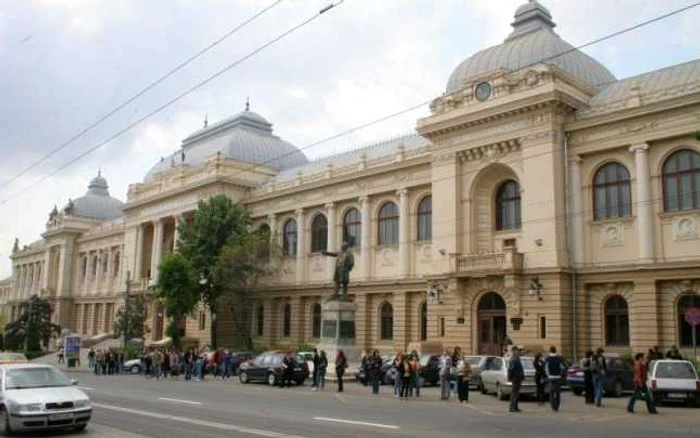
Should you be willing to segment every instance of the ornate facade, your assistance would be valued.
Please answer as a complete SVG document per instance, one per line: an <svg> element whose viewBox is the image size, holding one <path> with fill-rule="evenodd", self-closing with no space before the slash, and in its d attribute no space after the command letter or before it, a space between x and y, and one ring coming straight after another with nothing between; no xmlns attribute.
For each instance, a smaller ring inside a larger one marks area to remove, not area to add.
<svg viewBox="0 0 700 438"><path fill-rule="evenodd" d="M481 51L458 66L448 81L447 92L431 102L431 115L417 122L417 133L311 162L298 149L273 134L271 123L249 110L198 131L183 141L180 149L156 165L142 183L131 184L125 205L111 199L101 176L91 183L91 202L80 198L52 216L40 241L13 252L13 286L7 307L12 319L16 301L38 292L54 299L56 321L88 336L110 331L129 275L132 293L145 293L165 254L176 249L178 218L195 210L198 201L218 193L246 203L259 226L267 226L286 252L280 274L246 303L253 340L260 345L318 343L321 329L320 302L332 292L332 263L319 252L337 250L344 240L353 248L356 262L349 292L357 306L355 333L358 348L388 351L429 344L460 345L466 352L493 353L508 339L534 348L555 344L568 355L602 345L609 351L645 350L653 345L689 347L691 328L683 321L682 310L700 303L700 143L693 134L700 128L700 60L618 81L603 65L567 44L555 32L551 14L535 1L516 10L513 33L500 45ZM202 309L187 321L187 334L208 341L210 315ZM231 313L223 310L216 320L222 344L232 343L234 329ZM154 300L148 313L153 341L163 338L163 316Z"/></svg>

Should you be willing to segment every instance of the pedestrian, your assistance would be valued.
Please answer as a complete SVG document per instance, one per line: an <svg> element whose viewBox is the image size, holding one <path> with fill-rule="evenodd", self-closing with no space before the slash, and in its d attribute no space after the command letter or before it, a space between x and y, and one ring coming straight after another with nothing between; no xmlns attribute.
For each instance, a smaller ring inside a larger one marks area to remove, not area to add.
<svg viewBox="0 0 700 438"><path fill-rule="evenodd" d="M89 352L88 353L88 367L89 369L93 369L94 368L95 358L95 352L94 348L90 348Z"/></svg>
<svg viewBox="0 0 700 438"><path fill-rule="evenodd" d="M512 386L510 401L509 412L522 412L519 408L519 398L521 385L525 377L523 365L520 356L520 349L516 346L512 346L512 355L509 361L507 375L508 379Z"/></svg>
<svg viewBox="0 0 700 438"><path fill-rule="evenodd" d="M185 354L183 359L184 365L184 378L185 382L190 382L192 378L192 375L194 359L192 350L188 350Z"/></svg>
<svg viewBox="0 0 700 438"><path fill-rule="evenodd" d="M457 380L458 398L461 403L468 402L469 398L469 383L471 375L471 366L469 362L466 358L461 358L457 365Z"/></svg>
<svg viewBox="0 0 700 438"><path fill-rule="evenodd" d="M652 360L662 360L664 357L663 353L661 351L659 346L657 345L658 346L654 346L652 352Z"/></svg>
<svg viewBox="0 0 700 438"><path fill-rule="evenodd" d="M674 345L671 348L667 353L666 356L667 359L676 360L682 360L684 359L682 355L680 353L678 347Z"/></svg>
<svg viewBox="0 0 700 438"><path fill-rule="evenodd" d="M318 349L314 348L313 353L312 364L313 362L312 384L312 390L317 390L318 374L320 356L318 352Z"/></svg>
<svg viewBox="0 0 700 438"><path fill-rule="evenodd" d="M544 405L545 399L544 391L544 387L546 382L546 376L544 367L544 363L541 353L537 353L534 358L533 362L533 366L535 370L536 397L536 399L539 405Z"/></svg>
<svg viewBox="0 0 700 438"><path fill-rule="evenodd" d="M293 372L295 363L291 352L288 352L284 357L282 366L283 368L282 378L281 385L283 387L291 387L292 383Z"/></svg>
<svg viewBox="0 0 700 438"><path fill-rule="evenodd" d="M232 361L233 359L232 353L230 350L226 349L225 351L224 349L224 377L225 379L229 379L233 373L233 365Z"/></svg>
<svg viewBox="0 0 700 438"><path fill-rule="evenodd" d="M585 404L594 404L595 400L594 391L593 378L591 369L592 359L594 354L593 350L588 350L585 355L581 362L581 368L584 374L584 382Z"/></svg>
<svg viewBox="0 0 700 438"><path fill-rule="evenodd" d="M64 363L65 361L64 357L65 359L64 351L65 351L63 347L61 347L58 352L57 356L59 365Z"/></svg>
<svg viewBox="0 0 700 438"><path fill-rule="evenodd" d="M377 395L379 394L380 382L380 377L382 365L382 359L380 355L378 350L375 349L373 352L371 357L368 362L369 373L371 381L372 390L372 394Z"/></svg>
<svg viewBox="0 0 700 438"><path fill-rule="evenodd" d="M411 375L410 396L414 396L414 389L415 391L415 397L420 397L421 377L422 368L419 356L416 350L413 350L410 355L411 371Z"/></svg>
<svg viewBox="0 0 700 438"><path fill-rule="evenodd" d="M441 393L441 400L449 400L450 396L450 379L452 364L452 357L448 349L446 349L441 357L439 373Z"/></svg>
<svg viewBox="0 0 700 438"><path fill-rule="evenodd" d="M410 362L409 357L404 355L397 374L397 380L401 381L400 393L399 394L400 398L404 398L408 397L409 393L409 389L411 376L411 366Z"/></svg>
<svg viewBox="0 0 700 438"><path fill-rule="evenodd" d="M648 364L642 353L637 353L635 356L634 371L634 392L629 401L627 409L628 413L634 413L634 407L635 403L638 398L644 398L646 402L647 412L650 414L657 414L655 406L646 384L646 379L648 371Z"/></svg>
<svg viewBox="0 0 700 438"><path fill-rule="evenodd" d="M328 366L328 359L325 350L321 350L319 357L318 365L318 369L316 373L316 390L323 390L325 387L325 379ZM314 370L316 371L316 367Z"/></svg>
<svg viewBox="0 0 700 438"><path fill-rule="evenodd" d="M144 376L148 379L153 377L153 357L151 352L145 351L144 352L144 356L145 372Z"/></svg>
<svg viewBox="0 0 700 438"><path fill-rule="evenodd" d="M553 411L558 412L561 404L561 382L565 369L563 365L561 357L557 353L555 346L551 346L549 350L549 356L545 359L544 366L548 382L550 403Z"/></svg>
<svg viewBox="0 0 700 438"><path fill-rule="evenodd" d="M456 368L458 364L462 357L461 348L457 346L453 348L452 357L452 367L450 371L450 387L451 391L456 398L458 395L458 388L456 376L457 376L457 370Z"/></svg>
<svg viewBox="0 0 700 438"><path fill-rule="evenodd" d="M606 360L603 349L599 347L592 358L591 363L591 369L594 391L595 404L598 408L602 406L603 392L604 394L605 377L607 370Z"/></svg>
<svg viewBox="0 0 700 438"><path fill-rule="evenodd" d="M156 380L160 380L162 373L163 354L162 354L161 350L156 350L154 353L153 357L154 375L156 379Z"/></svg>
<svg viewBox="0 0 700 438"><path fill-rule="evenodd" d="M372 355L365 353L363 350L362 357L360 367L364 373L365 378L362 382L363 386L368 386L370 383L369 368L369 363L371 356Z"/></svg>
<svg viewBox="0 0 700 438"><path fill-rule="evenodd" d="M338 386L337 392L343 392L343 377L345 370L347 367L347 361L343 350L338 350L335 361L335 368Z"/></svg>
<svg viewBox="0 0 700 438"><path fill-rule="evenodd" d="M403 362L403 352L399 351L395 357L392 364L392 370L394 377L394 396L398 398L400 396L401 380L401 376L399 373L399 368Z"/></svg>
<svg viewBox="0 0 700 438"><path fill-rule="evenodd" d="M177 379L180 373L180 366L179 355L174 348L170 353L169 360L169 367L172 379Z"/></svg>

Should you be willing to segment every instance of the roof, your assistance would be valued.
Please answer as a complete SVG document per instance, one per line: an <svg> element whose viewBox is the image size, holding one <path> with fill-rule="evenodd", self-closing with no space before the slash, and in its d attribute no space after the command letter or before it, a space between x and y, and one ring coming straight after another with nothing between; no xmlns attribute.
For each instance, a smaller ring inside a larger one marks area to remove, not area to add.
<svg viewBox="0 0 700 438"><path fill-rule="evenodd" d="M87 193L83 196L72 201L72 208L70 203L63 209L70 215L106 220L115 219L122 216L123 202L110 196L106 179L99 173L89 184Z"/></svg>
<svg viewBox="0 0 700 438"><path fill-rule="evenodd" d="M617 79L606 67L560 38L553 30L555 25L548 10L534 0L516 9L515 19L512 25L514 29L504 43L478 52L461 63L452 73L447 84L447 93L453 93L461 90L469 81L486 73L501 70L514 71L541 63L553 65L565 71L584 83L595 88L599 88Z"/></svg>

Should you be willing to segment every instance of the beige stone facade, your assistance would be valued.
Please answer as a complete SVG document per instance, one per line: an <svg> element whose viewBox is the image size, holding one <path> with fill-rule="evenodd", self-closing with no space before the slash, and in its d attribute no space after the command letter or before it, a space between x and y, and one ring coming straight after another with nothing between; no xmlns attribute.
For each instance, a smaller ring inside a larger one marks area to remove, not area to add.
<svg viewBox="0 0 700 438"><path fill-rule="evenodd" d="M357 347L387 352L423 345L461 346L465 352L494 353L508 341L536 347L556 345L569 356L597 346L619 352L677 345L687 349L690 329L683 321L682 309L700 304L700 143L693 135L700 127L700 60L622 80L615 79L601 64L577 51L532 62L533 47L570 47L553 32L550 13L533 1L517 10L513 32L503 44L474 55L454 71L445 94L431 102L431 115L418 121L415 134L311 162L292 146L272 134L271 124L250 110L197 131L183 142L182 148L159 163L143 182L131 185L121 217L103 220L63 212L50 221L41 241L13 253L13 288L7 307L34 293L48 294L56 303L56 321L88 336L108 332L122 300L128 271L132 293L146 293L163 256L175 249L177 220L195 210L198 201L220 193L247 204L259 226L267 226L286 252L279 275L246 302L249 329L256 345L318 344L321 327L320 302L332 293L332 261L320 254L322 250L336 251L344 240L350 242L356 260L349 289L357 308L355 331ZM210 314L198 309L187 322L187 334L208 342ZM216 316L222 344L233 343L235 328L229 311ZM149 315L153 341L163 338L163 314L152 299Z"/></svg>

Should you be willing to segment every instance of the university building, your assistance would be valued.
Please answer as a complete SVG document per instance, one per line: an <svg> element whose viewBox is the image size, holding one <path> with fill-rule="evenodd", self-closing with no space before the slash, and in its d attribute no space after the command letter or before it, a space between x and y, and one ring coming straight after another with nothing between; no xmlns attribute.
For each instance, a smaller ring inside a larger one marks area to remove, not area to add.
<svg viewBox="0 0 700 438"><path fill-rule="evenodd" d="M178 218L190 216L198 201L220 193L247 204L259 227L268 227L285 252L280 273L246 303L249 329L257 345L316 344L321 333L321 304L332 292L333 259L320 255L323 250L337 251L344 240L350 244L356 260L349 292L356 305L355 338L359 349L379 348L383 353L427 344L460 345L466 353L495 353L507 340L533 347L556 345L567 355L603 345L607 352L646 351L649 347L678 345L690 352L692 328L683 320L683 309L700 305L700 145L694 134L700 129L700 59L625 79L617 79L605 66L559 38L550 12L534 0L516 10L512 31L501 44L476 53L457 66L447 81L446 92L431 103L429 116L417 121L416 133L310 162L302 151L275 135L269 121L249 109L192 133L171 156L165 157L141 181L130 185L125 204L111 196L103 176L94 177L86 194L52 213L40 240L12 252L13 274L4 309L10 320L18 316L18 303L33 294L44 294L54 302L56 322L88 337L111 332L115 313L123 301L127 270L131 275L131 292L149 297L150 342L163 341L163 311L148 289L164 256L176 248ZM209 322L215 317L221 344L232 342L235 327L229 310L214 316L202 309L187 319L187 335L207 343Z"/></svg>

